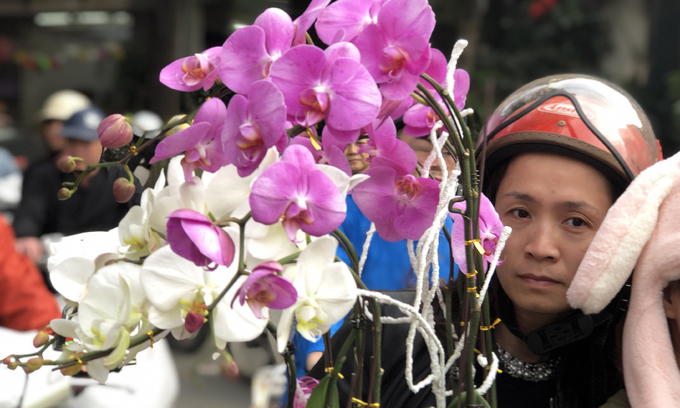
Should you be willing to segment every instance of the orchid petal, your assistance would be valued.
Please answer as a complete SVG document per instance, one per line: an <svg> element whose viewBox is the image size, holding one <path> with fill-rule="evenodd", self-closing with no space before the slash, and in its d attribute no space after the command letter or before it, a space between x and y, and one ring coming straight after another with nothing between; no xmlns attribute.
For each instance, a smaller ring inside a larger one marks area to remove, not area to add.
<svg viewBox="0 0 680 408"><path fill-rule="evenodd" d="M364 27L372 22L370 14L371 7L373 6L373 1L357 0L339 0L330 5L323 10L319 16L315 27L319 37L325 44L329 45L339 41L351 41ZM336 38L337 34L341 29L345 35L341 38Z"/></svg>
<svg viewBox="0 0 680 408"><path fill-rule="evenodd" d="M219 69L219 76L223 83L230 89L240 94L246 94L251 84L256 81L266 78L268 74L267 69L270 58L266 51L266 44L265 32L261 27L255 26L250 26L238 29L225 41L222 51L222 63Z"/></svg>
<svg viewBox="0 0 680 408"><path fill-rule="evenodd" d="M296 29L296 34L292 45L302 45L305 41L305 34L310 27L311 27L318 16L326 7L330 2L330 0L312 0L307 8L300 17L297 18L294 22Z"/></svg>
<svg viewBox="0 0 680 408"><path fill-rule="evenodd" d="M192 300L199 289L205 286L203 271L191 262L174 253L170 247L163 247L152 254L145 260L140 277L141 284L150 302L160 311L166 312L176 307L179 298L186 301Z"/></svg>
<svg viewBox="0 0 680 408"><path fill-rule="evenodd" d="M199 123L196 123L181 131L166 138L157 145L153 159L151 159L150 163L154 163L161 160L169 158L186 151L192 148L204 139L207 133L211 129L211 124L206 122Z"/></svg>
<svg viewBox="0 0 680 408"><path fill-rule="evenodd" d="M280 56L284 52L290 48L295 34L295 27L289 15L281 9L275 8L269 8L256 18L254 25L263 28L265 35L265 48L268 54L272 57Z"/></svg>

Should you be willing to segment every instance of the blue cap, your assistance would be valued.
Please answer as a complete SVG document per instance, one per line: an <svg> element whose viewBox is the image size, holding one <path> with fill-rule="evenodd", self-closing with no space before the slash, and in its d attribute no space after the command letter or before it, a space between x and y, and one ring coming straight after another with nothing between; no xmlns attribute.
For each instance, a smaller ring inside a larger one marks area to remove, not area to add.
<svg viewBox="0 0 680 408"><path fill-rule="evenodd" d="M89 142L98 140L98 134L97 129L101 121L105 118L105 114L98 107L89 107L89 108L79 111L72 115L69 119L65 121L62 131L62 136L66 138L79 140Z"/></svg>

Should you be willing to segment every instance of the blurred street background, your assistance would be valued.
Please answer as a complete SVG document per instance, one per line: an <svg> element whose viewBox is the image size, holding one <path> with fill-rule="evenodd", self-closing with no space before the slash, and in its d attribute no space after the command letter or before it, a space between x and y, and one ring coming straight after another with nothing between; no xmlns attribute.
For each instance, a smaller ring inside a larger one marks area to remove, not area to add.
<svg viewBox="0 0 680 408"><path fill-rule="evenodd" d="M0 146L8 147L12 153L30 161L41 154L44 148L35 135L37 124L34 116L48 96L59 89L74 89L87 95L108 114L151 110L166 120L193 107L192 96L167 89L158 80L159 71L172 61L221 44L235 29L249 24L268 7L281 7L294 18L305 9L309 0L1 0L0 5L0 116ZM468 100L483 122L498 103L513 90L533 79L552 74L574 72L601 76L622 86L636 98L650 118L668 156L680 147L680 16L680 2L670 0L430 0L438 20L431 44L448 55L456 39L465 38L470 42L458 65L471 74L472 84Z"/></svg>

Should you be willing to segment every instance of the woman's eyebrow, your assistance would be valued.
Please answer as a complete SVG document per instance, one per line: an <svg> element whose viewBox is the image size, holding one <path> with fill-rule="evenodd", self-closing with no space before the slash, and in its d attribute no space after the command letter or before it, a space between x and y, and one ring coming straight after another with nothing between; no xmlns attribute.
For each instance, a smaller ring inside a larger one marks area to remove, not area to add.
<svg viewBox="0 0 680 408"><path fill-rule="evenodd" d="M528 194L524 193L516 192L513 192L515 191L504 194L503 197L513 197L523 201L532 202L536 202L536 199L532 196Z"/></svg>
<svg viewBox="0 0 680 408"><path fill-rule="evenodd" d="M595 211L600 212L597 208L590 204L584 201L565 201L558 204L563 207L565 207L571 209L575 209L588 208Z"/></svg>
<svg viewBox="0 0 680 408"><path fill-rule="evenodd" d="M599 210L594 206L584 201L573 201L570 200L566 201L560 202L556 205L567 208L572 209L578 209L587 208L599 212ZM526 202L535 203L536 199L532 196L526 193L514 192L515 191L504 194L503 197L512 197Z"/></svg>

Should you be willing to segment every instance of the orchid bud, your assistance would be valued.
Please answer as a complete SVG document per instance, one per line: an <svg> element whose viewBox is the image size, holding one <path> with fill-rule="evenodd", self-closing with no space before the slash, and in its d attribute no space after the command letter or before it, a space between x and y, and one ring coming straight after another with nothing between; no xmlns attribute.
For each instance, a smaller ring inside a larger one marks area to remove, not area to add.
<svg viewBox="0 0 680 408"><path fill-rule="evenodd" d="M191 333L198 331L205 321L204 316L198 313L194 312L189 312L185 319L185 327L188 332Z"/></svg>
<svg viewBox="0 0 680 408"><path fill-rule="evenodd" d="M33 343L34 347L38 348L44 345L49 342L49 334L44 331L39 331L36 335L33 340Z"/></svg>
<svg viewBox="0 0 680 408"><path fill-rule="evenodd" d="M10 369L15 369L17 365L16 361L15 361L11 355L5 358L2 363L3 364L7 365Z"/></svg>
<svg viewBox="0 0 680 408"><path fill-rule="evenodd" d="M32 372L41 368L44 362L43 358L41 357L35 357L30 359L26 362L26 366L24 366L24 371L29 370L31 370L28 372Z"/></svg>
<svg viewBox="0 0 680 408"><path fill-rule="evenodd" d="M66 200L70 198L72 194L70 190L69 189L64 187L59 190L57 194L57 198L60 200Z"/></svg>
<svg viewBox="0 0 680 408"><path fill-rule="evenodd" d="M131 126L121 114L113 114L104 119L99 125L97 131L102 146L108 148L118 148L127 145L132 139L133 135L133 131Z"/></svg>
<svg viewBox="0 0 680 408"><path fill-rule="evenodd" d="M114 198L117 202L122 203L126 203L131 199L135 192L135 185L126 178L122 177L115 180L113 187L113 192Z"/></svg>
<svg viewBox="0 0 680 408"><path fill-rule="evenodd" d="M57 165L57 166L62 172L67 173L72 173L76 168L76 163L75 159L71 156L67 156L59 161Z"/></svg>
<svg viewBox="0 0 680 408"><path fill-rule="evenodd" d="M63 376L72 376L79 373L81 370L82 365L80 364L77 364L70 366L59 369Z"/></svg>

